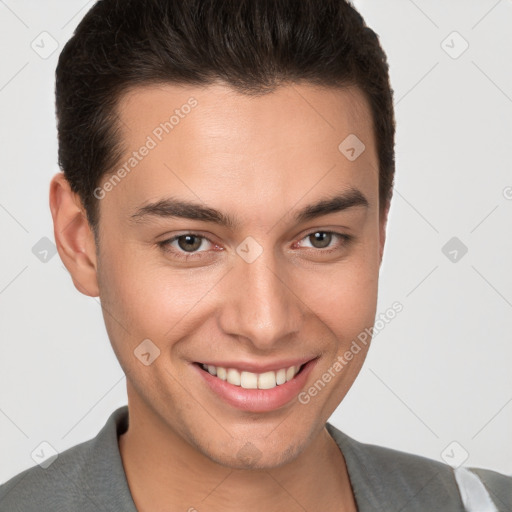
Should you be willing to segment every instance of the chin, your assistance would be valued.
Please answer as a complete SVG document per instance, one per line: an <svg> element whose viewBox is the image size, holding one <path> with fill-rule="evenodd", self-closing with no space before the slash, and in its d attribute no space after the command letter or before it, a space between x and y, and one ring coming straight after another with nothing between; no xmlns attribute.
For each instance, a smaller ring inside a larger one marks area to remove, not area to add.
<svg viewBox="0 0 512 512"><path fill-rule="evenodd" d="M216 446L212 450L212 445L208 446L197 446L198 449L208 458L216 463L232 469L245 470L267 470L279 467L291 462L298 457L307 445L307 439L297 440L297 437L290 438L291 433L288 431L285 438L280 440L276 439L270 440L264 437L258 440L245 439L233 440L226 446Z"/></svg>
<svg viewBox="0 0 512 512"><path fill-rule="evenodd" d="M205 455L215 462L223 466L236 470L270 470L285 465L296 457L287 457L285 453L281 452L273 453L263 452L250 443L248 443L236 453L226 455L225 453L219 454L205 453Z"/></svg>

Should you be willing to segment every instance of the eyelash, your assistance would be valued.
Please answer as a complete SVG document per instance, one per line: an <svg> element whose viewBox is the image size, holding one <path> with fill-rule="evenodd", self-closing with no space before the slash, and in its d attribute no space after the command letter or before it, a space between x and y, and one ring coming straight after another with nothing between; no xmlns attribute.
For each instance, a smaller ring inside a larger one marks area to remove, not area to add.
<svg viewBox="0 0 512 512"><path fill-rule="evenodd" d="M217 245L205 236L194 232L187 232L157 243L157 244L164 252L171 253L178 259L185 260L202 258L201 254L207 251L203 251L188 253L172 248L170 244L182 237L189 236L193 236L209 242L210 244ZM324 233L334 235L340 238L342 241L338 247L323 249L308 248L311 250L319 251L324 254L329 254L338 250L352 241L353 236L332 231L324 230L315 230L305 235L300 241L301 241L317 233Z"/></svg>

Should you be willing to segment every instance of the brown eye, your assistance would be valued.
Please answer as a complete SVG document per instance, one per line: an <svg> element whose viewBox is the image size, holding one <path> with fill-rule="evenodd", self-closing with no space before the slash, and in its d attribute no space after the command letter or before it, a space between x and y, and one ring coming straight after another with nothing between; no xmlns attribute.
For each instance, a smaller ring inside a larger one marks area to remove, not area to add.
<svg viewBox="0 0 512 512"><path fill-rule="evenodd" d="M156 245L165 252L166 255L178 260L190 261L195 260L199 260L213 256L213 251L219 251L223 249L218 246L205 236L197 233L188 232L157 243Z"/></svg>
<svg viewBox="0 0 512 512"><path fill-rule="evenodd" d="M323 231L319 231L309 235L308 237L314 248L320 249L325 248L329 246L332 240L332 233Z"/></svg>
<svg viewBox="0 0 512 512"><path fill-rule="evenodd" d="M183 235L176 238L179 248L187 252L193 252L200 248L202 244L203 238L199 236L191 234Z"/></svg>
<svg viewBox="0 0 512 512"><path fill-rule="evenodd" d="M326 256L341 252L346 249L353 239L354 238L350 235L327 230L319 230L308 233L297 245L297 247L305 249L310 253L315 251L317 256Z"/></svg>

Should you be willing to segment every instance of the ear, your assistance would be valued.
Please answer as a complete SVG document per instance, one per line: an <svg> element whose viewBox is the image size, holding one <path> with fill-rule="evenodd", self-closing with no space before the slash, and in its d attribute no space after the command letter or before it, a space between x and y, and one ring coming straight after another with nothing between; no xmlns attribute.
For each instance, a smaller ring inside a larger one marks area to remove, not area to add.
<svg viewBox="0 0 512 512"><path fill-rule="evenodd" d="M96 254L96 246L93 232L89 225L82 203L78 195L71 190L69 183L64 176L64 172L59 172L52 179L50 184L49 201L54 227L54 235L58 252L62 261L69 272L76 288L82 293L92 297L99 296L99 291L96 271L97 267Z"/></svg>
<svg viewBox="0 0 512 512"><path fill-rule="evenodd" d="M380 237L379 246L380 250L379 267L382 262L383 255L386 237L386 229L388 216L390 205L390 201L388 201L384 209L380 215L379 224L380 224L379 229L379 239Z"/></svg>

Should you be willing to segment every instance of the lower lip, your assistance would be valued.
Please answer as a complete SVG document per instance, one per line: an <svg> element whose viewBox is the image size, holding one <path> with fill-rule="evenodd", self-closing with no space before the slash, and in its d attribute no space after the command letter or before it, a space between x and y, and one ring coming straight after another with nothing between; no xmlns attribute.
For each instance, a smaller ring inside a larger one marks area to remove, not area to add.
<svg viewBox="0 0 512 512"><path fill-rule="evenodd" d="M281 385L278 385L273 388L264 390L258 389L246 389L239 386L233 385L212 375L208 372L204 370L197 363L192 365L198 372L212 391L230 405L244 411L257 412L268 412L279 408L285 405L295 398L304 386L309 375L316 363L316 359L310 361L304 365L301 371L291 380Z"/></svg>

